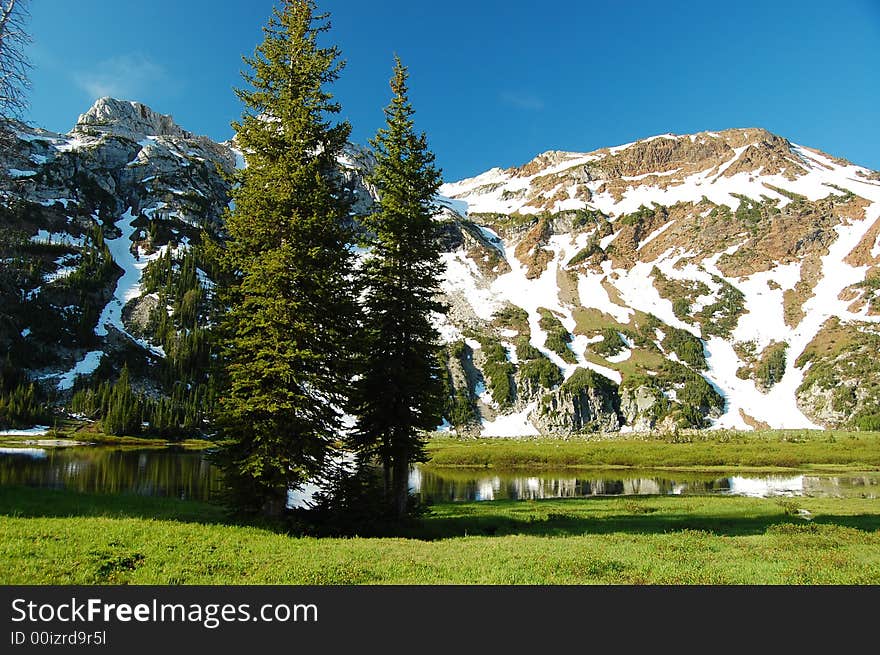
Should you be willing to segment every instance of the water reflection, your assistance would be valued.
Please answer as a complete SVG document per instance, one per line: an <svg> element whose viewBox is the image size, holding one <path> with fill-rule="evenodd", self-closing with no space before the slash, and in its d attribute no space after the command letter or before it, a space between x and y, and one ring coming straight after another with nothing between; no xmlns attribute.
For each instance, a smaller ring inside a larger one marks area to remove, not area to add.
<svg viewBox="0 0 880 655"><path fill-rule="evenodd" d="M517 471L504 472L481 469L437 469L419 465L410 471L410 488L426 502L472 501L511 499L524 500L602 496L686 494L725 494L760 497L781 496L852 497L880 498L880 473L852 475L742 475L724 476L715 474L601 469L574 472L570 470L529 472ZM70 489L83 492L124 493L202 500L210 498L220 488L220 473L209 461L206 453L174 449L130 449L115 447L4 447L0 448L0 485L20 485ZM315 492L315 485L307 485L302 489L290 493L290 506L300 506Z"/></svg>
<svg viewBox="0 0 880 655"><path fill-rule="evenodd" d="M141 495L175 497L184 499L207 500L220 486L219 471L208 462L204 453L169 448L161 449L137 450L109 447L74 447L70 448L0 448L0 485L18 485L70 489L82 492L105 493L133 493Z"/></svg>
<svg viewBox="0 0 880 655"><path fill-rule="evenodd" d="M783 496L857 497L880 498L880 475L848 476L807 476L752 475L722 476L693 473L667 473L593 470L573 476L570 471L548 471L536 476L517 472L488 472L484 469L442 470L416 466L411 471L409 483L411 491L420 494L425 502L442 502L500 500L529 500L600 496L690 494L722 494L760 497Z"/></svg>

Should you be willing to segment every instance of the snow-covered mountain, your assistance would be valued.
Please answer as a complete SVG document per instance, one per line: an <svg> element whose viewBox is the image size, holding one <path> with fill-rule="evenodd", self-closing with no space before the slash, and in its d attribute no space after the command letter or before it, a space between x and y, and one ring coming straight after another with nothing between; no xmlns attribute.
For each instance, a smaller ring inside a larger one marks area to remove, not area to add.
<svg viewBox="0 0 880 655"><path fill-rule="evenodd" d="M439 248L448 268L442 285L450 313L436 319L446 346L448 405L444 426L466 434L509 435L711 427L880 427L880 237L880 174L755 128L680 136L663 135L589 153L547 152L518 168L496 169L443 187ZM190 133L141 104L104 98L81 117L68 135L17 125L17 148L1 156L3 205L0 346L27 363L27 376L64 397L76 380L111 379L127 361L148 389L151 373L168 356L169 328L186 334L178 317L187 315L184 297L171 298L187 253L203 231L222 238L222 213L229 200L227 174L245 162L233 148ZM340 159L340 173L359 213L369 211L374 193L364 179L374 161L368 150L352 145ZM157 283L159 264L164 261L175 285ZM210 276L198 268L198 278L209 293Z"/></svg>
<svg viewBox="0 0 880 655"><path fill-rule="evenodd" d="M687 135L663 135L589 153L547 152L518 168L495 168L473 178L444 185L443 193L468 204L468 218L483 239L447 254L446 292L453 298L452 323L476 332L467 342L477 366L487 358L480 352L499 343L513 366L514 401L501 393L480 395L483 433L564 432L584 426L628 430L683 423L747 429L751 427L802 428L876 424L880 415L880 368L875 363L880 338L880 174L755 128ZM585 392L579 383L535 392L517 360L529 344L546 357L571 381L581 368L595 372L612 393ZM705 392L687 373L698 373L718 396Z"/></svg>
<svg viewBox="0 0 880 655"><path fill-rule="evenodd" d="M109 354L121 355L128 349L142 350L147 365L166 355L157 341L138 327L134 309L159 302L157 294L144 294L141 284L144 269L169 251L180 253L204 230L216 233L229 198L225 174L234 171L236 157L232 148L178 128L170 116L161 115L139 103L103 98L81 116L67 135L16 124L16 147L3 154L2 165L9 175L0 177L4 202L2 247L5 267L0 347L28 363L30 377L61 393L71 388L77 375L93 374L104 359L108 374L117 370Z"/></svg>

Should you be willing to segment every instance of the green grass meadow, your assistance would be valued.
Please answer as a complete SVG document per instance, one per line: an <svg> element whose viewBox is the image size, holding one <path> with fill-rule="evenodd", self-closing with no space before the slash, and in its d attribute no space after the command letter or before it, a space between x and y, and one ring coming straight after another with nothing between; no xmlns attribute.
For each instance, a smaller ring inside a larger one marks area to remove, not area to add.
<svg viewBox="0 0 880 655"><path fill-rule="evenodd" d="M0 491L0 583L5 584L752 584L880 584L880 502L866 499L764 499L718 496L671 496L465 503L434 506L427 516L396 538L320 538L288 536L265 528L227 524L220 509L209 504L132 496L100 496L49 490L6 488ZM800 517L798 510L810 511L809 518Z"/></svg>

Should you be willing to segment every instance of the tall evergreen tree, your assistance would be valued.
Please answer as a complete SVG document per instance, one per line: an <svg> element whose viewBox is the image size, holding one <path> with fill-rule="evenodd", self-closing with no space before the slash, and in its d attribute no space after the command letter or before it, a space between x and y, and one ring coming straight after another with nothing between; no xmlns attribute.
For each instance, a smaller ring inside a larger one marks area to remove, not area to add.
<svg viewBox="0 0 880 655"><path fill-rule="evenodd" d="M231 503L241 512L271 514L283 512L288 491L323 470L340 431L340 410L352 371L350 337L356 308L351 271L350 235L347 223L349 208L336 169L336 159L351 132L348 122L332 123L332 116L341 110L324 87L338 78L342 65L337 47L319 47L318 38L330 28L326 15L317 15L312 0L284 0L264 29L265 38L253 57L244 59L253 71L243 75L251 89L236 91L246 107L241 122L233 123L238 147L245 153L247 167L240 172L232 196L234 208L227 217L228 244L223 258L231 281L219 295L228 308L222 323L226 387L219 404L220 433L231 441L222 456Z"/></svg>
<svg viewBox="0 0 880 655"><path fill-rule="evenodd" d="M400 519L407 513L409 465L425 459L423 431L439 425L443 396L438 356L439 336L430 319L430 313L446 311L436 298L443 265L436 246L435 197L442 179L424 135L414 132L413 109L408 97L407 70L397 58L391 83L393 98L385 110L386 124L372 141L377 161L372 179L379 197L378 210L363 220L370 235L371 253L363 263L365 318L364 340L366 344L364 366L355 391L355 409L358 421L351 441L362 457L377 457L384 467L386 492L392 514Z"/></svg>

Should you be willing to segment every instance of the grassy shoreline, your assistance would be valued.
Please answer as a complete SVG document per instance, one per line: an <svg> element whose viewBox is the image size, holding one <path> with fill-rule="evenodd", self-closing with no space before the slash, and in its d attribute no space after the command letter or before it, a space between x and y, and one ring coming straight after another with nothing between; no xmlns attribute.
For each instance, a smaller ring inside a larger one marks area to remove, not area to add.
<svg viewBox="0 0 880 655"><path fill-rule="evenodd" d="M771 431L750 433L702 432L674 435L646 435L609 438L573 439L532 438L526 439L473 439L433 438L428 443L429 467L445 467L490 468L511 470L519 468L647 468L661 470L798 470L810 468L869 471L880 470L880 433L845 432Z"/></svg>

